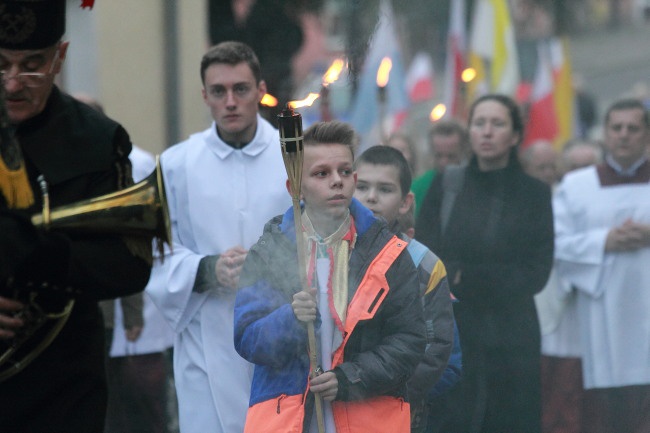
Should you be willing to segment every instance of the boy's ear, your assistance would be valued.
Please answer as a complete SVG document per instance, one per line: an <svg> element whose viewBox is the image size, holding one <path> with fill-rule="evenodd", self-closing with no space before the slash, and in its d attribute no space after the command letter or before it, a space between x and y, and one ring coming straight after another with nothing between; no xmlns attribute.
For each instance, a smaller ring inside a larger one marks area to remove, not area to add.
<svg viewBox="0 0 650 433"><path fill-rule="evenodd" d="M401 216L402 215L406 214L410 209L414 202L414 195L413 193L409 191L409 192L404 198L401 203L398 212Z"/></svg>
<svg viewBox="0 0 650 433"><path fill-rule="evenodd" d="M286 186L286 188L290 196L293 197L292 189L291 187L291 183L289 179L287 179L285 184ZM302 200L302 196L301 194L299 198Z"/></svg>

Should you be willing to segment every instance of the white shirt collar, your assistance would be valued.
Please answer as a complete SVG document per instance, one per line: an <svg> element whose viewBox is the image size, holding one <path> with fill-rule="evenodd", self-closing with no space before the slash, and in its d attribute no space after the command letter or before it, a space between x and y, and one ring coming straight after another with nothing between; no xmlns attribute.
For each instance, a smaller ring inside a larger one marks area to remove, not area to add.
<svg viewBox="0 0 650 433"><path fill-rule="evenodd" d="M621 176L626 177L633 177L636 173L638 169L647 159L645 156L642 157L634 163L627 169L623 168L610 154L607 154L605 158L606 162L615 172Z"/></svg>
<svg viewBox="0 0 650 433"><path fill-rule="evenodd" d="M251 156L256 156L264 150L275 141L280 147L279 135L276 129L272 127L270 123L264 119L258 113L257 118L257 126L255 135L249 144L240 149L236 149L225 142L218 136L217 132L216 123L213 121L210 128L206 132L205 140L209 148L222 159L224 159L234 152L239 152Z"/></svg>

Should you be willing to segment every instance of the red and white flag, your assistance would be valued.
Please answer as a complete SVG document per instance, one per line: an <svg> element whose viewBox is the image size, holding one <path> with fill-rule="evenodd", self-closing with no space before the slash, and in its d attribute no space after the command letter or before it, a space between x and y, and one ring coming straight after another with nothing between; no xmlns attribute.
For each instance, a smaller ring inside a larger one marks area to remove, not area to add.
<svg viewBox="0 0 650 433"><path fill-rule="evenodd" d="M427 101L435 98L435 75L432 58L427 52L418 52L414 57L407 72L405 79L410 101L416 103Z"/></svg>
<svg viewBox="0 0 650 433"><path fill-rule="evenodd" d="M537 67L532 90L530 104L528 110L528 120L525 131L525 135L523 143L524 148L538 140L547 140L553 143L559 131L555 104L553 70L550 57L549 47L544 41L540 41L538 45L538 56Z"/></svg>

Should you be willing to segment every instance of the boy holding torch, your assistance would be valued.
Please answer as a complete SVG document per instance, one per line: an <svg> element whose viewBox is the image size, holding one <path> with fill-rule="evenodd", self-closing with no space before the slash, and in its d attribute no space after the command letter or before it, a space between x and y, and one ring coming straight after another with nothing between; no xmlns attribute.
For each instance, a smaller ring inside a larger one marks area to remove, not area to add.
<svg viewBox="0 0 650 433"><path fill-rule="evenodd" d="M305 243L307 286L302 286L299 274L293 209L271 220L266 226L262 237L250 250L245 263L235 304L235 346L240 355L255 364L255 368L245 432L315 432L317 422L312 413L315 393L324 400L325 432L410 432L410 412L406 392L406 382L424 353L425 331L416 270L406 249L407 243L393 235L385 224L353 198L357 177L353 169L353 147L356 141L355 133L347 124L339 122L320 122L305 131L301 192L303 203L298 240ZM310 376L307 327L314 321L317 332L322 374ZM287 188L291 194L291 184L287 180Z"/></svg>

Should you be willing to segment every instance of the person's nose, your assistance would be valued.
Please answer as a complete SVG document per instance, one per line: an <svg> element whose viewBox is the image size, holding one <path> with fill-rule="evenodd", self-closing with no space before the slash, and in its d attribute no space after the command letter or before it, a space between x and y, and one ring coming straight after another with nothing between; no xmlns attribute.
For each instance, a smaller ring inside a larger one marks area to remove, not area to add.
<svg viewBox="0 0 650 433"><path fill-rule="evenodd" d="M487 136L491 136L493 131L493 126L489 123L485 123L482 128L481 131L482 135Z"/></svg>
<svg viewBox="0 0 650 433"><path fill-rule="evenodd" d="M335 171L332 175L332 187L334 188L338 188L342 186L342 178L339 173Z"/></svg>
<svg viewBox="0 0 650 433"><path fill-rule="evenodd" d="M23 84L18 72L10 70L5 70L2 76L2 84L7 94L8 93L13 93L18 91L22 89L24 85Z"/></svg>
<svg viewBox="0 0 650 433"><path fill-rule="evenodd" d="M367 202L372 203L376 203L377 201L377 196L376 189L374 188L369 188L367 192L367 196L366 198Z"/></svg>
<svg viewBox="0 0 650 433"><path fill-rule="evenodd" d="M228 90L226 94L226 106L229 107L235 107L237 104L236 97L233 90Z"/></svg>
<svg viewBox="0 0 650 433"><path fill-rule="evenodd" d="M626 140L629 138L631 131L629 127L627 126L623 126L620 131L619 136L621 139Z"/></svg>

